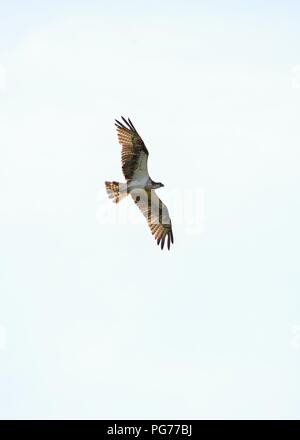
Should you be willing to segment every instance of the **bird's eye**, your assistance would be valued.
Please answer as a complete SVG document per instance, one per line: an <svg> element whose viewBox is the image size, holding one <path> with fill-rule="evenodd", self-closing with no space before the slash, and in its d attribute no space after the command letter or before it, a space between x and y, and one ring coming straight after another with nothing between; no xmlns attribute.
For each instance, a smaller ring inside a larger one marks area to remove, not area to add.
<svg viewBox="0 0 300 440"><path fill-rule="evenodd" d="M136 203L140 201L140 196L137 196L135 200L135 204Z"/></svg>

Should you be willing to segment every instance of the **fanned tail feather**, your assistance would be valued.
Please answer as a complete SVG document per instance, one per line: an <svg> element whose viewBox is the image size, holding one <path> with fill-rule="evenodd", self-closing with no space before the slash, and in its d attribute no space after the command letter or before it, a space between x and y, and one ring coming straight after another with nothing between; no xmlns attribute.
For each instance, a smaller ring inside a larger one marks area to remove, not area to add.
<svg viewBox="0 0 300 440"><path fill-rule="evenodd" d="M124 198L128 195L127 189L127 185L126 183L122 183L116 182L115 181L111 182L106 181L105 183L106 189L108 196L114 203L118 203Z"/></svg>

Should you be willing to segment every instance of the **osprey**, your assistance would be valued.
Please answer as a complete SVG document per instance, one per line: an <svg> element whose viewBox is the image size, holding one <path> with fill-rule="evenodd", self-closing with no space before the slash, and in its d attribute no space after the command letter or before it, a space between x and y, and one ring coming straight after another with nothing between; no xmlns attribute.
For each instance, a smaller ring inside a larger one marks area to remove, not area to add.
<svg viewBox="0 0 300 440"><path fill-rule="evenodd" d="M123 123L116 120L117 131L119 142L122 147L122 151L121 155L122 161L122 170L127 183L110 182L106 181L105 184L108 195L115 203L119 202L129 194L130 194L137 206L145 217L158 245L160 244L163 250L166 238L167 240L167 246L170 250L170 244L173 240L172 226L167 207L156 194L155 189L165 186L162 183L153 181L150 177L148 171L148 151L142 139L128 117L128 121L122 117Z"/></svg>

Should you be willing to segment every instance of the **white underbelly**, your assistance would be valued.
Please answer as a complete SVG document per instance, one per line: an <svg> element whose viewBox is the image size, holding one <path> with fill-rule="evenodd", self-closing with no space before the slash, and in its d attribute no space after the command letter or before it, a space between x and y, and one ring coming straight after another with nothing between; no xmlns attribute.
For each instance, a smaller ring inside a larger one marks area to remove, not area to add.
<svg viewBox="0 0 300 440"><path fill-rule="evenodd" d="M147 184L148 180L148 176L143 176L135 175L133 180L131 180L131 181L128 186L129 186L129 189L141 188L145 188L145 187Z"/></svg>

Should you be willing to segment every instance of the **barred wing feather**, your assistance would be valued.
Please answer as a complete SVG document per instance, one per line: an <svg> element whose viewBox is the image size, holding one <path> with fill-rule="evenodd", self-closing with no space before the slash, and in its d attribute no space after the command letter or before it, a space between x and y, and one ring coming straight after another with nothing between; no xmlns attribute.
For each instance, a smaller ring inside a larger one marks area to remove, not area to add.
<svg viewBox="0 0 300 440"><path fill-rule="evenodd" d="M146 180L149 176L147 163L149 153L142 139L128 117L128 121L122 117L123 122L116 120L117 131L119 142L122 147L121 157L122 161L122 167L123 173L127 181L132 179L139 180Z"/></svg>
<svg viewBox="0 0 300 440"><path fill-rule="evenodd" d="M143 214L147 221L150 228L151 232L154 236L156 240L158 245L160 244L162 250L167 238L167 246L170 250L170 244L174 242L173 235L172 226L167 207L156 194L155 190L136 189L131 191L131 195L135 203Z"/></svg>

